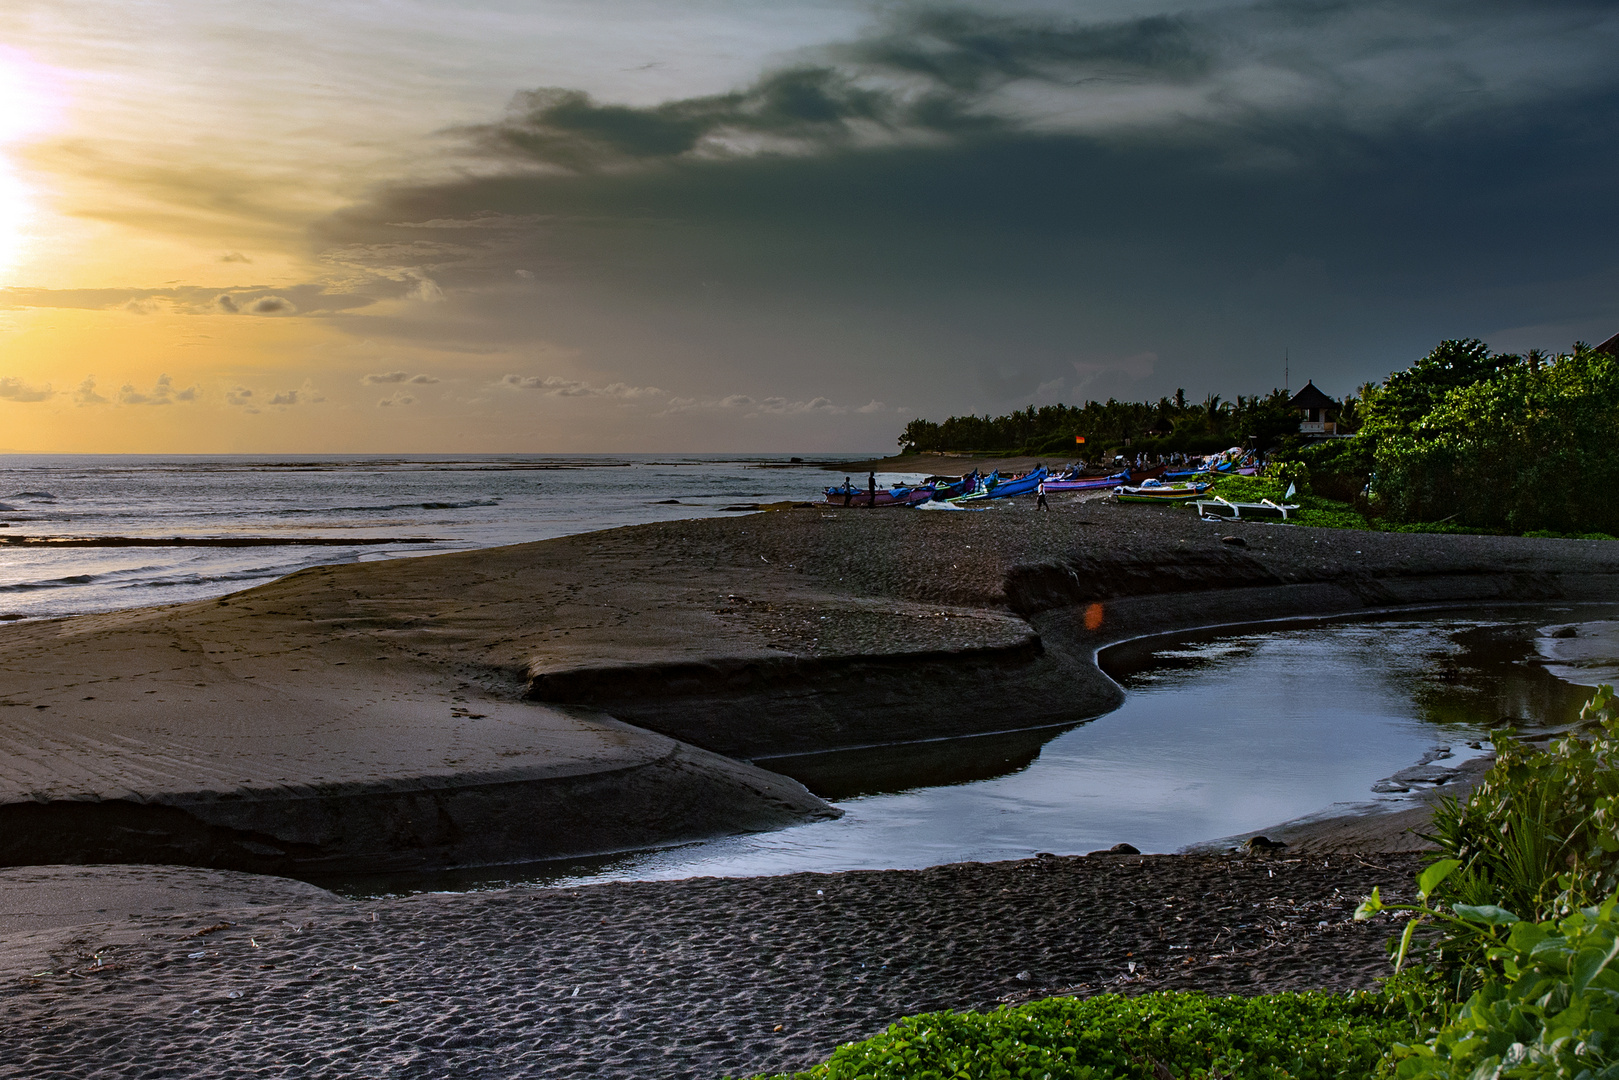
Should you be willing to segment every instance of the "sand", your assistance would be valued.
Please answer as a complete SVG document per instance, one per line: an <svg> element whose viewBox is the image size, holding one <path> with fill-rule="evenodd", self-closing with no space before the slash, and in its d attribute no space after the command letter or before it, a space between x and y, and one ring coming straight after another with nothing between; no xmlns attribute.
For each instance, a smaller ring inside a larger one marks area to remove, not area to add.
<svg viewBox="0 0 1619 1080"><path fill-rule="evenodd" d="M1027 726L1107 711L1121 692L1095 665L1098 650L1192 627L1434 606L1619 599L1619 552L1600 542L1357 533L1196 521L1190 514L1056 497L1050 515L1013 503L976 515L810 509L634 528L496 550L315 569L221 600L0 629L0 861L192 863L209 869L26 865L0 872L0 1076L709 1077L802 1066L919 1009L983 1007L1048 994L1191 987L1220 992L1367 986L1384 970L1383 927L1348 923L1355 901L1374 885L1397 896L1424 857L1376 851L1412 847L1425 810L1284 824L1287 859L1215 855L1061 858L924 870L650 883L349 902L292 881L229 872L362 872L589 853L786 824L836 812L797 784L750 763L769 754Z"/></svg>
<svg viewBox="0 0 1619 1080"><path fill-rule="evenodd" d="M1144 635L1253 619L1355 613L1405 606L1619 598L1619 551L1601 542L1386 534L1200 522L1189 512L1058 497L1049 515L1010 500L975 515L815 509L642 526L492 550L317 568L217 601L0 627L0 862L168 862L290 875L414 869L598 853L794 823L837 813L795 782L748 763L771 755L1068 722L1115 708L1122 693L1094 664L1097 649Z"/></svg>
<svg viewBox="0 0 1619 1080"><path fill-rule="evenodd" d="M0 1077L88 1077L715 1078L809 1066L842 1043L876 1033L901 1015L948 1008L983 1008L1053 995L1196 988L1217 993L1370 987L1389 970L1384 944L1393 924L1349 922L1355 903L1375 884L1388 897L1407 895L1419 855L1355 858L1073 857L882 872L632 883L346 903L293 897L255 906L176 917L146 916L13 939L0 954Z"/></svg>

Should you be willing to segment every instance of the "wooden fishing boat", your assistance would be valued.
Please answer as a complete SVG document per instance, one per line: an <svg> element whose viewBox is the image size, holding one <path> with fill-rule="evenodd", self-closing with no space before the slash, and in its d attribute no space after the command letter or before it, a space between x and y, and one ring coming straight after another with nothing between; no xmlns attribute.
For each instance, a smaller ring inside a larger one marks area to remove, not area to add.
<svg viewBox="0 0 1619 1080"><path fill-rule="evenodd" d="M998 473L992 473L978 489L953 501L968 502L988 499L1005 498L1034 493L1039 484L1047 476L1047 471L1042 467L1015 479L1003 481L999 480Z"/></svg>
<svg viewBox="0 0 1619 1080"><path fill-rule="evenodd" d="M1153 503L1182 503L1197 498L1210 489L1210 485L1206 483L1193 483L1182 485L1165 485L1159 484L1136 486L1119 486L1116 492L1116 498L1122 502Z"/></svg>
<svg viewBox="0 0 1619 1080"><path fill-rule="evenodd" d="M1100 477L1077 477L1047 478L1045 484L1047 492L1094 490L1114 488L1130 482L1132 474L1127 470L1110 476Z"/></svg>

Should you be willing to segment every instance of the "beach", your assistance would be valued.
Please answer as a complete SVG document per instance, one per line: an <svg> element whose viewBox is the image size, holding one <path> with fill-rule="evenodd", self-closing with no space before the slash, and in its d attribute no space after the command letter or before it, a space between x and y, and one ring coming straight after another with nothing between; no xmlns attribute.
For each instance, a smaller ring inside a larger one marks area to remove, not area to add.
<svg viewBox="0 0 1619 1080"><path fill-rule="evenodd" d="M1175 987L1225 992L1369 985L1385 968L1382 927L1347 924L1354 902L1374 885L1397 896L1421 862L1411 830L1423 812L1296 825L1281 859L1226 855L1070 856L904 871L635 883L350 902L237 871L291 878L582 855L825 818L838 810L758 763L772 754L1023 727L1116 705L1122 692L1094 664L1099 648L1196 627L1496 603L1611 600L1619 596L1619 557L1603 542L1351 532L1198 521L1193 515L1058 498L1050 515L1010 502L982 515L792 509L728 519L655 524L431 558L317 567L226 598L0 629L1 838L6 912L36 917L8 925L4 978L12 1023L0 1075L269 1075L710 1076L804 1066L912 1011L975 1007L1051 993ZM162 877L169 898L76 909L61 896L106 881ZM186 864L200 870L36 870L61 862Z"/></svg>
<svg viewBox="0 0 1619 1080"><path fill-rule="evenodd" d="M1390 969L1384 946L1392 922L1352 923L1353 907L1375 885L1388 897L1407 896L1421 856L1335 856L1313 859L1102 855L884 872L630 883L356 902L308 896L296 886L277 902L273 883L243 883L253 906L129 916L110 923L6 935L0 981L0 1077L252 1076L718 1078L809 1067L841 1043L875 1034L900 1016L942 1009L987 1008L1058 994L1133 993L1164 989L1233 993L1370 987ZM51 879L74 871L0 871L0 906L32 879L32 896L74 886ZM213 875L203 896L225 901L228 883Z"/></svg>

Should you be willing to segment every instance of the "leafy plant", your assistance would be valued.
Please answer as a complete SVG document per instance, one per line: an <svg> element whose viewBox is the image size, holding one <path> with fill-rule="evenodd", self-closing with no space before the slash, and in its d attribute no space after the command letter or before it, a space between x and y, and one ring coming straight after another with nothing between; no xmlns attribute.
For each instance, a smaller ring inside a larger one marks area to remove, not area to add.
<svg viewBox="0 0 1619 1080"><path fill-rule="evenodd" d="M1393 1045L1387 1063L1397 1080L1473 1080L1558 1078L1608 1080L1619 1075L1619 932L1614 898L1599 905L1574 911L1554 921L1520 920L1502 924L1503 911L1455 905L1457 918L1484 926L1505 940L1489 949L1488 958L1500 966L1501 977L1484 982L1449 1021L1424 1042Z"/></svg>
<svg viewBox="0 0 1619 1080"><path fill-rule="evenodd" d="M1619 886L1619 718L1612 687L1603 684L1581 710L1583 733L1570 733L1540 752L1506 733L1495 736L1496 762L1467 797L1442 800L1435 808L1432 837L1447 856L1459 863L1459 873L1445 883L1447 897L1465 902L1501 904L1534 919L1564 913L1613 893Z"/></svg>
<svg viewBox="0 0 1619 1080"><path fill-rule="evenodd" d="M1103 995L1083 1000L1056 998L987 1013L934 1013L903 1019L878 1037L840 1047L827 1062L791 1080L1083 1080L1174 1077L1185 1080L1326 1080L1348 1075L1368 1075L1393 1040L1418 1038L1427 1031L1420 994L1365 992L1347 995L1313 993L1221 998L1195 993L1156 993L1133 998Z"/></svg>

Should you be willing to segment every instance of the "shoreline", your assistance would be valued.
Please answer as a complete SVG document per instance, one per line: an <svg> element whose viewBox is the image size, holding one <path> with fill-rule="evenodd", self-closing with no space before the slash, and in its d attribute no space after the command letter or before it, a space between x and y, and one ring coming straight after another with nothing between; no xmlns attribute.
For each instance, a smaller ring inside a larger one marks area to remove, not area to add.
<svg viewBox="0 0 1619 1080"><path fill-rule="evenodd" d="M1372 533L1201 522L1187 514L1062 498L1047 515L1012 502L980 515L888 515L806 509L653 525L417 559L317 567L217 600L0 628L0 734L21 750L0 766L0 862L167 862L280 874L367 873L573 857L782 825L838 813L798 784L748 762L781 755L1038 726L1111 711L1123 693L1096 664L1099 652L1141 637L1215 625L1494 603L1619 598L1619 557L1597 542Z"/></svg>

